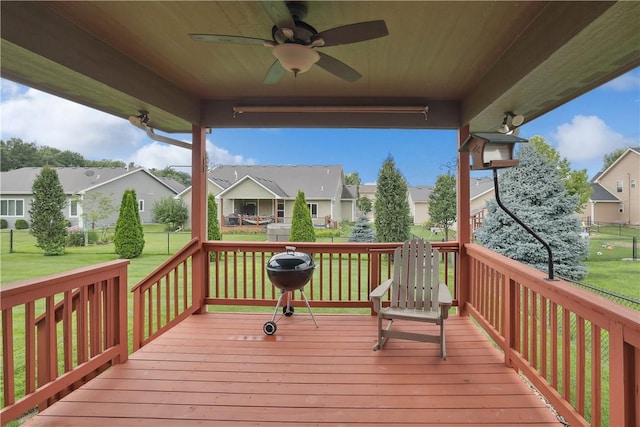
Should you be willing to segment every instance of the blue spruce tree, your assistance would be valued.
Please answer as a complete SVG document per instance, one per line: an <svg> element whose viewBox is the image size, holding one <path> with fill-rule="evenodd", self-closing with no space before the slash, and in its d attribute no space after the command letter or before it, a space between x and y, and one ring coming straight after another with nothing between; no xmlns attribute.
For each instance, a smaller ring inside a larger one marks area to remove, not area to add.
<svg viewBox="0 0 640 427"><path fill-rule="evenodd" d="M577 195L569 196L559 173L554 164L533 146L524 144L519 151L520 165L505 171L499 178L500 198L504 205L550 245L554 261L554 271L558 276L572 280L579 280L585 277L587 270L583 262L588 252L588 242L579 237L580 226L579 219L575 214L579 200ZM548 271L547 251L537 240L511 218L493 200L487 203L488 214L482 227L477 231L477 238L484 246L510 258L532 266L543 271Z"/></svg>

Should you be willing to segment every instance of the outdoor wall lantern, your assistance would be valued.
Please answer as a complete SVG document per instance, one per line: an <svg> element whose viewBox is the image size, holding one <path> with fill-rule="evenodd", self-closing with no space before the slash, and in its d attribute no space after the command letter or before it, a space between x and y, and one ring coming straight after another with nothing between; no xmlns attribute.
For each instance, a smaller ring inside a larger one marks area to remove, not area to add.
<svg viewBox="0 0 640 427"><path fill-rule="evenodd" d="M501 168L513 167L519 165L519 160L513 157L515 144L521 142L528 142L528 140L512 135L500 133L477 133L469 135L459 150L461 152L469 152L472 159L471 170L492 170L494 183L496 201L500 208L506 213L544 246L548 254L548 280L554 280L554 276L553 255L550 246L542 238L504 206L499 195L499 190L497 170Z"/></svg>

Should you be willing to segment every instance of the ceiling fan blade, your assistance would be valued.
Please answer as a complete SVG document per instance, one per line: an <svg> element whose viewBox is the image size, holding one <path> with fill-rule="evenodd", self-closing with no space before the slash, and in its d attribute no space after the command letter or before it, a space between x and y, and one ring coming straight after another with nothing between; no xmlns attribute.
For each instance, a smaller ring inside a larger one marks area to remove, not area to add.
<svg viewBox="0 0 640 427"><path fill-rule="evenodd" d="M295 29L296 27L294 20L285 1L262 0L263 7L271 19L276 25L279 28L284 28Z"/></svg>
<svg viewBox="0 0 640 427"><path fill-rule="evenodd" d="M267 72L264 79L264 84L275 84L279 82L286 72L285 70L277 59L271 66Z"/></svg>
<svg viewBox="0 0 640 427"><path fill-rule="evenodd" d="M352 83L356 81L363 76L355 70L344 63L340 61L335 58L325 54L319 51L320 58L316 65L337 76L347 81Z"/></svg>
<svg viewBox="0 0 640 427"><path fill-rule="evenodd" d="M225 35L207 34L189 34L192 40L206 42L229 43L251 45L271 46L275 43L273 41L256 38L247 37L239 36Z"/></svg>
<svg viewBox="0 0 640 427"><path fill-rule="evenodd" d="M338 27L321 32L317 36L321 37L324 41L323 47L342 45L364 41L382 37L388 35L388 30L384 20L378 20L374 21L362 22Z"/></svg>

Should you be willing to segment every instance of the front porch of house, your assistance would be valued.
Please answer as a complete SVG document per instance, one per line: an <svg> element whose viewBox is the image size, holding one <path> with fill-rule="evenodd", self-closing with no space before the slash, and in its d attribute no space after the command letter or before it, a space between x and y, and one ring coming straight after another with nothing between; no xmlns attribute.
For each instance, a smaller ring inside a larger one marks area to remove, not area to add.
<svg viewBox="0 0 640 427"><path fill-rule="evenodd" d="M468 318L452 316L447 325L449 355L446 361L440 360L437 345L397 340L390 341L383 351L371 351L377 335L375 317L364 315L317 315L317 329L304 309L290 317L281 317L277 334L268 337L262 333L262 324L271 317L270 313L208 313L190 316L172 329L131 355L127 362L114 366L27 422L25 426L148 426L311 425L364 425L409 426L476 425L561 426L553 413L514 370L505 365L501 354Z"/></svg>

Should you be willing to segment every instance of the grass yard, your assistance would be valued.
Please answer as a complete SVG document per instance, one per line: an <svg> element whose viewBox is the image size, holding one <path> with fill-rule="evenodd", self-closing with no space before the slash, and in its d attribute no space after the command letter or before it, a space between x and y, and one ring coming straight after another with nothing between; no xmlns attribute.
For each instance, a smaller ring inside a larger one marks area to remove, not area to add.
<svg viewBox="0 0 640 427"><path fill-rule="evenodd" d="M0 285L71 270L89 265L118 259L112 244L67 248L67 255L54 257L45 257L40 249L35 246L35 238L26 230L13 231L13 253L9 253L10 237L9 230L0 230L0 254L2 258L0 268ZM581 282L635 299L640 299L640 261L621 261L632 256L632 237L640 238L640 230L610 226L591 230L589 255L586 261L589 272L587 277ZM145 225L145 247L141 256L131 260L129 268L129 284L131 288L190 240L190 232L164 232L161 225ZM266 241L266 234L242 234L228 233L223 235L223 240L244 241ZM410 230L413 235L433 241L442 241L444 237L443 233L433 233L427 228L416 226ZM320 237L318 241L346 242L347 237ZM455 232L449 232L449 241L456 238Z"/></svg>

